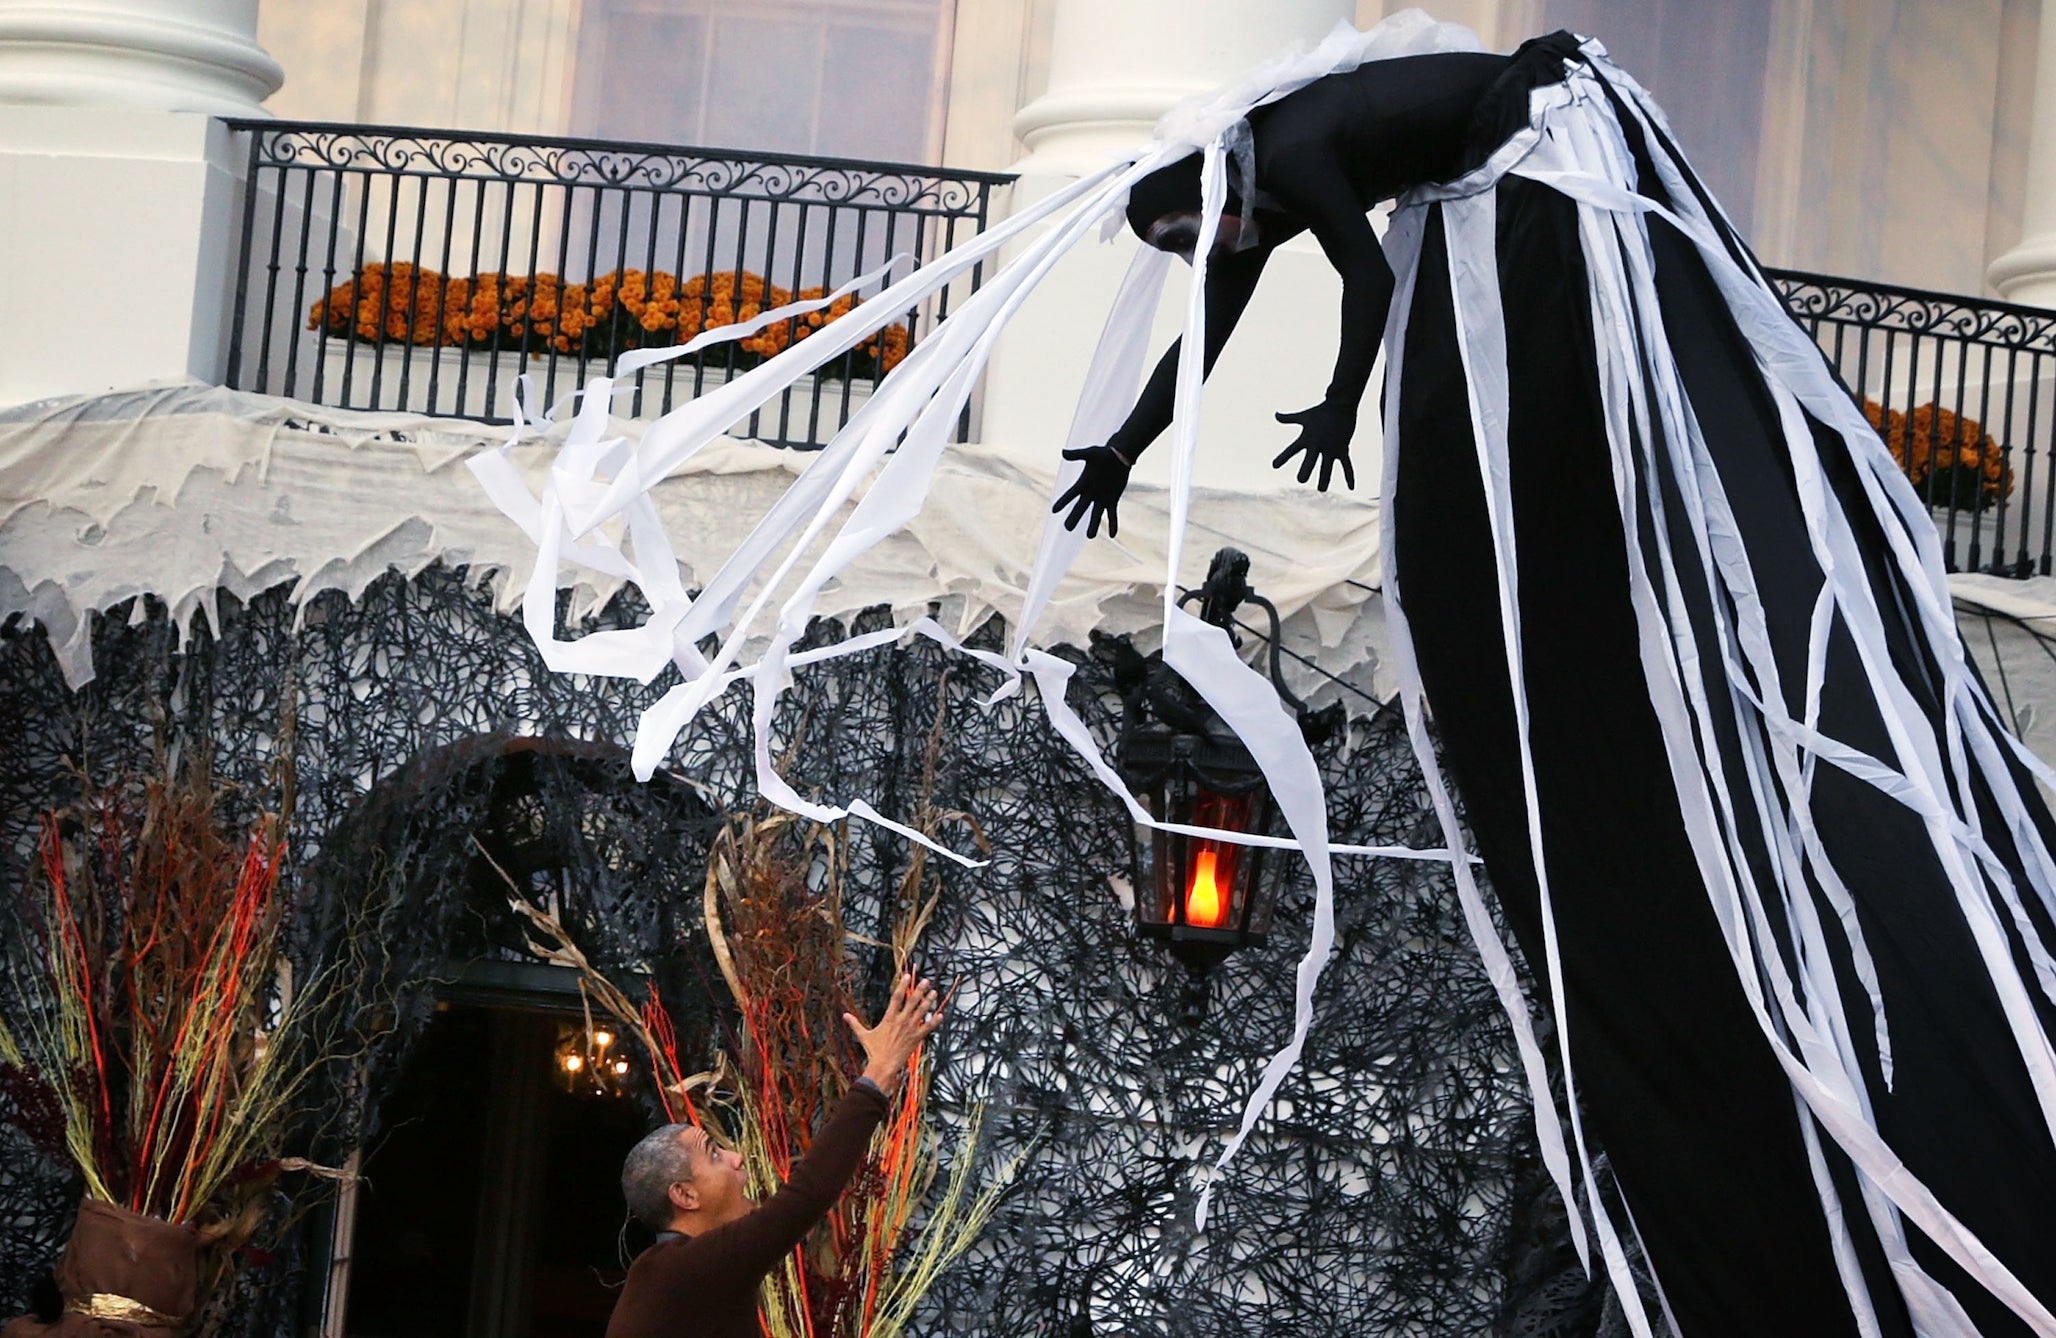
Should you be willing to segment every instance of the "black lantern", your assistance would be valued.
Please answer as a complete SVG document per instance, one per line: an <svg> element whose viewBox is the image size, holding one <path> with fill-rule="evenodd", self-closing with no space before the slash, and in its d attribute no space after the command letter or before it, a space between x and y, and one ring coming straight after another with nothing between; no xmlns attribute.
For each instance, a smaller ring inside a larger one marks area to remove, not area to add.
<svg viewBox="0 0 2056 1338"><path fill-rule="evenodd" d="M1110 656L1124 708L1117 762L1124 780L1154 818L1172 823L1275 836L1288 835L1259 765L1229 727L1157 653L1144 658L1124 638L1101 641L1102 652ZM1182 1020L1195 1026L1205 1018L1207 972L1239 948L1264 943L1277 893L1295 858L1290 849L1271 849L1150 828L1140 833L1134 899L1139 933L1163 941L1188 972ZM1280 626L1276 607L1248 587L1248 556L1226 547L1215 554L1202 587L1181 594L1180 607L1199 602L1199 616L1236 637L1236 611L1252 603L1269 615L1269 674L1282 699L1293 707L1309 743L1324 739L1342 719L1340 706L1313 713L1284 685L1280 671Z"/></svg>

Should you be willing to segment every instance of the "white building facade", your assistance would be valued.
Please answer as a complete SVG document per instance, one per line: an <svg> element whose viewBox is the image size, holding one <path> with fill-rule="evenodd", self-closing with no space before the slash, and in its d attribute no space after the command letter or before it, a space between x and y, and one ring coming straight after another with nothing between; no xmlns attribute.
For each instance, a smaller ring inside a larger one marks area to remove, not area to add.
<svg viewBox="0 0 2056 1338"><path fill-rule="evenodd" d="M1283 47L1402 7L1355 0L263 0L0 0L0 616L39 624L72 687L92 680L95 618L156 598L185 629L292 584L297 608L332 590L354 602L389 575L468 568L510 628L534 548L485 498L463 461L507 435L516 375L529 371L561 395L593 369L581 347L445 347L442 328L495 281L546 274L591 293L609 273L667 274L711 312L717 275L831 288L900 245L934 254L940 233L856 234L856 220L712 203L729 184L681 202L605 192L533 170L532 143L590 162L673 163L699 146L771 165L860 158L871 175L961 168L987 222L1142 142L1163 112ZM1991 329L2037 320L1987 299L2056 307L2056 6L2012 0L1423 0L1434 16L1470 24L1494 50L1561 26L1595 34L1671 108L1681 138L1771 267L1963 297ZM1318 398L1334 354L1338 283L1310 239L1282 252L1209 385L1188 572L1194 584L1216 546L1245 547L1304 667L1287 673L1315 701L1390 693L1380 671L1378 428L1367 406L1357 443L1358 491L1318 495L1268 468L1288 434L1272 417ZM1088 354L1134 244L1125 234L1067 258L1002 341L927 511L821 603L824 615L940 610L964 631L1017 607ZM1962 555L1958 594L2024 735L2056 742L2056 677L2038 643L2056 624L2048 567L2056 361L2031 350L2056 333L1942 337L1919 325L1852 385L1896 412L1949 402L2012 446L2006 507L1935 510ZM689 585L733 549L797 471L788 422L746 424L657 493ZM1084 645L1093 629L1150 637L1161 607L1166 516L1160 450L1139 470L1118 542L1090 545L1039 640ZM492 142L496 176L345 161L251 178L265 121L322 124L347 141ZM367 340L321 307L342 284L397 283L398 265L436 271L439 296ZM861 377L813 383L808 412L841 421ZM343 1334L344 1269L331 1273L317 1332ZM657 400L619 405L622 433L641 432ZM578 589L571 616L602 607L616 588ZM1370 1161L1343 1178L1345 1196L1371 1192ZM1168 343L1180 304L1175 279L1156 336Z"/></svg>

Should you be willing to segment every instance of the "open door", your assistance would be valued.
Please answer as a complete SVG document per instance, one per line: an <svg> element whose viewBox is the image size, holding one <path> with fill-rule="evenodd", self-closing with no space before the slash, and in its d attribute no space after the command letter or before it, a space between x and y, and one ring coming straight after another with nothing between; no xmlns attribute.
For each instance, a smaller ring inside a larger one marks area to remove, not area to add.
<svg viewBox="0 0 2056 1338"><path fill-rule="evenodd" d="M564 1081L559 1053L568 1030L584 1023L538 1000L534 1007L456 1003L441 1004L382 1111L383 1133L365 1157L351 1210L339 1215L327 1334L363 1338L592 1338L603 1331L626 1269L623 1251L647 1239L626 1240L618 1176L624 1155L651 1126L636 1100Z"/></svg>

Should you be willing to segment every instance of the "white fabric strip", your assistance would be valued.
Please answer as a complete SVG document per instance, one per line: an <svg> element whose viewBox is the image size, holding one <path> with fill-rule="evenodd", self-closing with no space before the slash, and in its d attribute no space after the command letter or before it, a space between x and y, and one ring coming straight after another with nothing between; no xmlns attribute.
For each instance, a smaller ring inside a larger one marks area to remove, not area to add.
<svg viewBox="0 0 2056 1338"><path fill-rule="evenodd" d="M1590 1250L1568 1154L1541 1049L1512 958L1491 918L1467 860L1450 861L1467 926L1513 1030L1531 1096L1540 1153L1565 1208L1579 1260L1590 1274ZM1400 376L1405 363L1408 319L1420 273L1419 261L1426 205L1415 202L1401 205L1392 218L1383 242L1396 279L1384 340L1387 371L1384 423L1384 470L1381 493L1383 515L1394 515L1400 454L1402 450ZM1427 729L1423 690L1407 616L1396 543L1389 537L1382 550L1388 637L1412 746L1448 848L1461 849L1461 824Z"/></svg>
<svg viewBox="0 0 2056 1338"><path fill-rule="evenodd" d="M1226 631L1188 613L1178 606L1177 585L1197 441L1205 342L1205 284L1207 265L1225 201L1224 151L1218 140L1206 148L1202 169L1202 213L1177 374L1172 431L1172 510L1164 601L1164 658L1236 733L1264 773L1273 801L1307 858L1315 885L1315 904L1308 948L1296 971L1294 1027L1288 1042L1269 1061L1245 1106L1242 1120L1215 1163L1217 1171L1232 1159L1301 1052L1312 1018L1312 996L1334 940L1333 884L1324 789L1310 748L1271 684L1238 658ZM1210 1177L1198 1201L1195 1223L1204 1230L1214 1183Z"/></svg>
<svg viewBox="0 0 2056 1338"><path fill-rule="evenodd" d="M1593 1172L1577 1093L1562 961L1552 896L1530 733L1507 426L1509 402L1506 337L1498 280L1495 193L1483 193L1441 204L1448 258L1447 275L1469 403L1470 422L1493 547L1499 614L1516 731L1531 864L1539 898L1546 964L1573 1141L1587 1195L1587 1205L1623 1314L1636 1338L1654 1338L1639 1290Z"/></svg>
<svg viewBox="0 0 2056 1338"><path fill-rule="evenodd" d="M567 499L596 501L595 474L620 472L630 459L625 441L605 437L615 384L643 368L749 335L778 322L823 309L882 280L910 257L897 255L826 296L776 307L749 320L707 330L681 346L623 354L613 377L594 377L588 382L574 427L551 470L550 485L540 501L529 492L509 456L528 428L530 380L525 374L517 380L512 431L506 444L474 455L466 462L493 501L539 545L523 603L524 623L552 671L649 680L674 660L689 673L705 669L689 641L679 646L673 632L693 603L679 582L677 563L647 490L635 494L622 508L637 561L628 562L604 534L582 543L566 529ZM565 559L599 572L631 580L644 592L653 612L639 627L593 633L574 642L557 638L554 626L557 582Z"/></svg>
<svg viewBox="0 0 2056 1338"><path fill-rule="evenodd" d="M1064 446L1068 450L1105 443L1125 419L1138 394L1146 368L1151 328L1173 257L1152 247L1138 246L1110 310L1088 371ZM1083 527L1067 529L1054 511L1045 519L1022 609L1012 631L1009 657L1020 663L1042 614L1087 539ZM1064 496L1083 470L1082 461L1063 461L1055 481L1054 496Z"/></svg>
<svg viewBox="0 0 2056 1338"><path fill-rule="evenodd" d="M1193 126L1214 135L1256 106L1339 68L1423 51L1478 49L1474 35L1410 11L1363 35L1341 25L1321 47L1274 61L1226 96L1180 109L1173 129L1138 156L1064 187L892 286L814 335L655 422L632 449L601 435L615 380L745 330L717 331L676 349L646 351L621 361L612 378L595 378L542 498L535 499L512 474L505 449L482 457L476 469L494 501L537 540L539 557L527 602L529 629L554 668L646 680L675 662L688 678L645 713L635 746L636 769L647 775L698 710L740 676L755 683L759 786L771 798L817 818L873 815L860 799L841 806L805 802L769 767L769 717L790 662L785 659L819 589L837 570L918 508L948 430L1005 319L1090 222L1115 211L1132 180L1199 145ZM644 530L646 491L736 420L1008 245L1019 243L1021 252L922 342L824 450L695 601L685 596L662 536ZM1163 256L1136 264L1112 318L1073 437L1109 429L1138 383L1149 320L1161 285ZM567 642L555 638L552 598L564 559L629 578L654 596L645 625ZM879 474L838 537L784 602L770 650L748 670L732 670L759 614L839 508L875 469ZM1024 649L1034 621L1078 547L1078 540L1050 526L1030 582L1031 600L1017 624L1010 674L1054 672ZM1255 718L1268 730L1280 713L1272 696L1270 717L1249 715L1249 670L1231 655L1174 632L1166 638L1218 696L1227 691L1245 727ZM1285 790L1304 827L1320 785L1304 765ZM599 528L618 516L626 522L633 561ZM1343 852L1449 858L1448 852L1352 846ZM1190 828L1226 840L1274 846L1279 838ZM726 631L720 649L708 660L695 649L701 638ZM772 568L754 601L738 615L740 594ZM1044 703L1061 731L1069 708L1059 699ZM796 314L797 305L761 317L758 326ZM850 653L868 642L860 637L826 653ZM1184 524L1182 497L1174 503L1174 536ZM1325 847L1324 816L1314 839Z"/></svg>
<svg viewBox="0 0 2056 1338"><path fill-rule="evenodd" d="M1747 937L1730 931L1730 948L1738 953L1737 970L1768 1039L1807 1105L1852 1156L1863 1175L1919 1221L1924 1230L2042 1333L2049 1319L2043 1307L1910 1176L1878 1139L1869 1122L1868 1102L1860 1096L1861 1074L1854 1071L1853 1056L1826 1042L1796 1002L1782 968L1760 898L1752 891L1742 898L1754 923L1755 939L1764 946L1763 958L1751 963ZM1630 528L1629 556L1636 568L1635 589L1639 620L1643 623L1652 694L1675 759L1701 749L1687 721L1686 703L1677 697L1678 669L1647 633L1665 622L1646 573L1640 572L1633 508L1624 504L1623 521ZM1802 423L1787 425L1787 447L1795 457L1812 526L1830 584L1855 584L1841 574L1862 569L1844 520L1833 514L1832 497L1806 483L1819 472L1811 458L1812 442ZM1938 850L1960 890L1963 886L1960 836L1975 842L1975 828L1960 812L1949 812L1927 768L1919 781L1872 761L1883 786L1926 816ZM1604 180L1607 164L1589 153L1572 172L1537 162L1535 174L1582 201L1581 212L1588 217L1596 210L1621 211L1628 221L1620 226L1611 244L1632 235L1645 245L1638 216L1650 210L1647 201L1624 200L1621 182ZM1876 1220L1896 1277L1924 1332L1969 1332L1955 1301L1911 1264L1902 1239L1896 1239L1896 1219ZM1693 795L1700 773L1679 771L1680 792L1710 890L1719 888L1728 876L1748 877L1746 865L1722 857L1718 835L1696 820L1711 812L1710 795ZM1833 758L1835 743L1819 738L1815 730L1784 719L1779 694L1766 689L1763 700L1746 689L1739 667L1728 661L1724 670L1745 720L1752 712L1776 733L1801 734L1811 752ZM1912 703L1905 685L1886 681L1875 667L1878 657L1866 656L1875 691L1904 755L1939 763L1931 749L1924 750L1906 723ZM1666 357L1647 368L1673 410L1664 438L1674 452L1692 448L1705 450L1693 423L1680 420L1684 397ZM1760 279L1740 272L1707 227L1671 220L1695 242L1722 283L1764 294ZM1609 253L1609 240L1587 233L1588 261L1594 266L1595 300L1603 301L1629 287L1628 276ZM1757 969L1767 970L1777 995L1786 1028L1800 1041L1808 1057L1803 1064L1786 1049L1754 988ZM1868 604L1867 591L1837 601L1846 618L1869 618L1868 626L1856 627L1858 646L1866 652L1882 649L1882 628ZM1707 579L1712 580L1717 567L1729 590L1746 590L1746 563L1737 546L1725 551L1717 544L1708 551ZM1708 460L1681 457L1675 462L1689 502L1694 493L1689 480L1717 484ZM1746 649L1767 647L1767 631L1760 626L1761 613L1745 600L1737 602L1747 634L1742 643ZM1773 370L1807 372L1826 380L1818 354L1777 359ZM1635 301L1644 312L1653 313L1657 302L1650 277L1645 267L1633 274ZM1812 676L1824 673L1822 618L1817 608L1810 655ZM1810 824L1808 787L1802 782L1787 790L1798 823ZM1981 901L1959 895L1959 902L1976 932L1983 907ZM1988 948L1987 959L2005 995L2010 964L1995 962ZM2031 1073L2036 1062L2036 1034L2020 1036ZM1868 1301L1860 1292L1861 1281L1844 1270L1860 1315ZM1754 313L1765 326L1782 322L1784 329L1797 333L1779 310L1772 322L1757 304ZM1674 563L1662 530L1652 536L1668 567ZM1690 654L1680 610L1671 633ZM1811 982L1810 996L1835 988L1831 977ZM1693 532L1719 538L1701 512ZM1551 141L1559 147L1576 144L1582 137L1575 130ZM1620 379L1602 374L1602 385L1612 393L1619 389ZM1617 467L1629 460L1619 441L1615 442ZM1848 403L1835 391L1842 418L1850 414ZM1823 536L1821 530L1839 521L1842 533ZM1818 682L1808 686L1808 703L1817 701ZM1951 643L1941 652L1944 657L1961 652ZM1688 194L1673 186L1674 199L1689 200ZM1830 1194L1824 1201L1832 1216L1837 1212ZM1815 845L1815 859L1823 869L1827 863ZM1701 761L1717 763L1710 750ZM1648 347L1665 347L1660 340L1650 340ZM1817 717L1817 709L1810 704L1807 715ZM2023 1030L2016 1010L2016 1032ZM1953 644L1953 625L1946 634ZM1696 669L1686 681L1697 681ZM1612 297L1617 310L1622 298ZM1742 889L1729 892L1731 901Z"/></svg>

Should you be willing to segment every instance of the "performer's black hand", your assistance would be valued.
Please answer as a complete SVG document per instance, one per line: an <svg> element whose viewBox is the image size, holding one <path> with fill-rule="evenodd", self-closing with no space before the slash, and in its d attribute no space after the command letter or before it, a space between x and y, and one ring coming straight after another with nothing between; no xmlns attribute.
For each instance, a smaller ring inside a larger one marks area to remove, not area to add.
<svg viewBox="0 0 2056 1338"><path fill-rule="evenodd" d="M1310 408L1294 413L1277 413L1277 421L1301 428L1300 436L1274 459L1273 468L1283 468L1293 455L1303 453L1298 469L1297 482L1305 484L1319 465L1318 491L1327 492L1335 466L1340 464L1346 486L1353 490L1355 485L1353 465L1349 453L1349 445L1355 429L1355 415L1349 409L1325 401Z"/></svg>
<svg viewBox="0 0 2056 1338"><path fill-rule="evenodd" d="M1062 513L1068 505L1071 511L1064 521L1065 529L1075 530L1081 519L1090 514L1087 529L1088 538L1097 537L1101 519L1105 519L1110 539L1118 534L1117 504L1129 478L1130 465L1110 447L1103 445L1084 448L1067 449L1062 452L1063 459L1083 461L1083 468L1074 483L1052 506L1052 513Z"/></svg>

